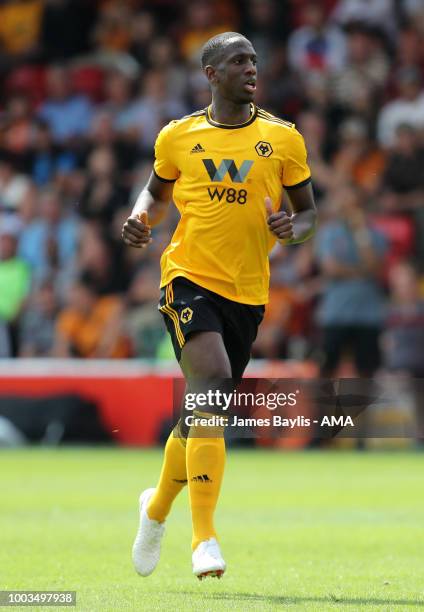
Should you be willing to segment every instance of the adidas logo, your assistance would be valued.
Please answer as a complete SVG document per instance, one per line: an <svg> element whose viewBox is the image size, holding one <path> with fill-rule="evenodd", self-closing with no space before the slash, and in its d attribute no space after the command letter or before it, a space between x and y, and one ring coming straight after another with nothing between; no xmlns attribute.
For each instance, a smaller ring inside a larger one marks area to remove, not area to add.
<svg viewBox="0 0 424 612"><path fill-rule="evenodd" d="M196 153L205 152L205 150L200 144L196 144L191 150L190 153Z"/></svg>
<svg viewBox="0 0 424 612"><path fill-rule="evenodd" d="M182 484L186 484L187 483L187 479L176 479L174 478L173 480L174 482Z"/></svg>
<svg viewBox="0 0 424 612"><path fill-rule="evenodd" d="M205 474L203 475L195 476L191 478L191 482L212 482L212 480L207 476L209 475Z"/></svg>

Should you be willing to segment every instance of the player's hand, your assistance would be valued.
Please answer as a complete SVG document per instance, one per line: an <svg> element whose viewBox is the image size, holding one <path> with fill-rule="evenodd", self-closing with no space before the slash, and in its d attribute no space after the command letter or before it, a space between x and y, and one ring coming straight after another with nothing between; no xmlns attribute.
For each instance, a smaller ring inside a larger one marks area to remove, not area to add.
<svg viewBox="0 0 424 612"><path fill-rule="evenodd" d="M282 211L278 212L273 212L271 198L267 196L265 199L265 206L268 226L270 230L279 240L290 239L294 238L293 226L290 215L289 217L286 212Z"/></svg>
<svg viewBox="0 0 424 612"><path fill-rule="evenodd" d="M146 211L144 211L139 215L133 215L129 217L123 226L122 231L122 240L128 245L137 248L145 248L148 244L152 242L151 233L151 227L148 222L148 215Z"/></svg>

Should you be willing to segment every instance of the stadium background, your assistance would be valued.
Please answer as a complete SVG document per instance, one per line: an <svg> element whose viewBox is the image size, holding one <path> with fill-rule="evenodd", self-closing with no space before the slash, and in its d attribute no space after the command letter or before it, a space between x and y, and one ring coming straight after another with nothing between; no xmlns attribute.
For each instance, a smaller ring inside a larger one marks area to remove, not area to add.
<svg viewBox="0 0 424 612"><path fill-rule="evenodd" d="M56 390L84 393L89 385L108 416L112 404L122 412L120 395L126 387L127 429L133 430L137 400L130 384L157 371L175 373L171 344L157 309L159 257L178 218L172 206L166 222L154 230L152 247L141 252L123 246L120 229L151 169L154 140L162 124L209 104L209 87L199 68L199 50L205 40L221 30L239 30L251 39L259 55L258 105L295 123L306 139L320 221L317 237L301 246L275 249L271 256L272 280L269 306L253 352L257 361L252 373L299 377L323 375L375 375L375 369L421 377L424 338L423 312L424 90L423 5L419 0L325 1L174 2L23 0L0 3L0 355L2 359L2 393L42 394L43 373L56 377L44 388L46 395ZM354 266L356 256L342 245L337 228L344 227L344 242L351 242L359 209L363 223L376 227L384 239L380 270L365 287L352 289L342 274L331 284L323 260L328 253ZM332 374L325 365L333 361L334 346L325 342L325 328L342 323L344 313L355 330L371 324L380 333L381 360L370 368L357 372L348 353ZM144 414L167 410L148 387L142 388ZM114 358L106 377L126 379L126 385L109 382L110 390L99 380L107 371L93 360ZM16 358L53 358L53 362L17 362ZM147 440L129 435L121 439L132 442ZM91 380L77 384L78 375L91 376ZM109 429L122 430L111 418Z"/></svg>
<svg viewBox="0 0 424 612"><path fill-rule="evenodd" d="M385 303L379 319L382 354L376 377L398 389L389 422L409 419L417 404L413 381L422 377L423 336L424 66L424 10L422 0L265 0L187 1L1 0L0 17L0 444L17 448L2 449L0 460L0 589L74 589L80 610L274 610L294 606L300 610L416 610L423 604L422 523L423 459L414 439L365 439L364 444L380 451L362 453L344 448L358 443L342 439L337 448L287 453L231 448L216 520L229 569L223 581L194 584L190 569L190 517L185 493L179 496L170 515L161 565L148 580L142 580L132 571L130 552L137 520L137 500L140 490L156 483L163 452L154 446L169 426L172 378L178 371L157 309L159 256L176 222L175 210L155 232L152 246L141 252L124 247L120 239L121 225L151 168L153 142L161 124L209 104L209 90L198 66L200 46L209 36L227 29L241 31L253 41L259 55L258 105L296 123L307 143L320 222L319 233L309 243L273 252L271 299L249 372L258 376L312 378L323 372L325 324L337 323L339 313L349 312L355 330L378 310L371 298L355 291L355 309L339 278L336 307L321 315L329 284L321 253L332 247L331 228L343 226L350 237L352 210L358 210L384 237L380 269L370 284ZM281 447L313 446L306 437L260 442ZM338 366L336 375L357 376L349 351Z"/></svg>

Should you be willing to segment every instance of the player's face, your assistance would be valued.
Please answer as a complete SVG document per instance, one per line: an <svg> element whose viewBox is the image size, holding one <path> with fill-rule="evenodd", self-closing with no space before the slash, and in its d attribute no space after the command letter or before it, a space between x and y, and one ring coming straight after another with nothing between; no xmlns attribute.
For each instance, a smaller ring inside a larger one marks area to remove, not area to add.
<svg viewBox="0 0 424 612"><path fill-rule="evenodd" d="M256 89L257 69L257 59L255 51L252 45L247 41L237 41L228 47L222 59L216 68L214 85L218 93L227 99L237 104L245 104L253 101Z"/></svg>

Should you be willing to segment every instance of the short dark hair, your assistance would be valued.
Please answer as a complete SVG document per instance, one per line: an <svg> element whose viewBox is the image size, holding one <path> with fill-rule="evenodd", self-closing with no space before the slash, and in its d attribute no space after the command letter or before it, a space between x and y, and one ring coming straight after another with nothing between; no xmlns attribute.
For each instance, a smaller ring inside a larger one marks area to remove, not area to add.
<svg viewBox="0 0 424 612"><path fill-rule="evenodd" d="M235 32L224 32L209 39L202 48L201 59L201 66L203 70L208 65L215 65L219 60L222 53L229 43L230 39L241 39L250 42L242 34Z"/></svg>

